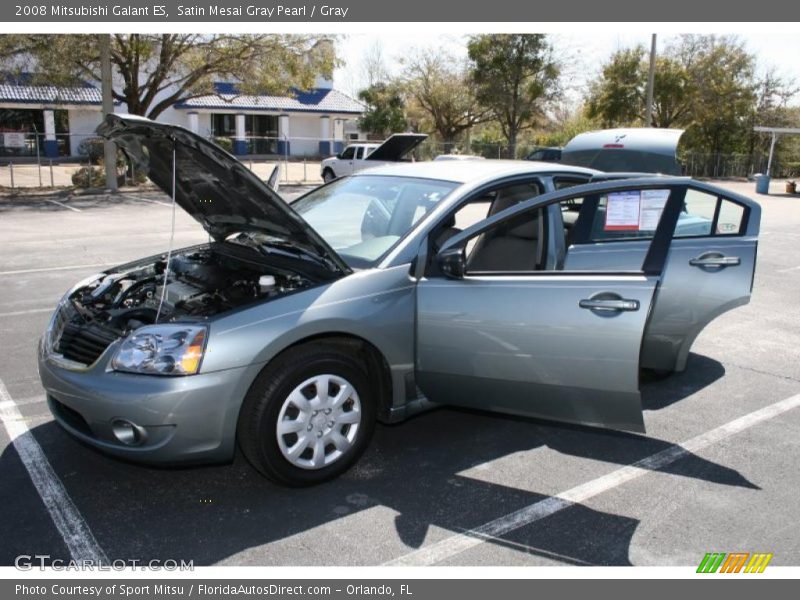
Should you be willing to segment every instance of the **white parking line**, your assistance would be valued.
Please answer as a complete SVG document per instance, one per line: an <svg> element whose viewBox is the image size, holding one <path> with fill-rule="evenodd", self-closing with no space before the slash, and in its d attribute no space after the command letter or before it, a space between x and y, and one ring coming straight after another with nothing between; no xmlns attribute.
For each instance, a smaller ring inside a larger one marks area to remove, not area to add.
<svg viewBox="0 0 800 600"><path fill-rule="evenodd" d="M77 561L90 560L99 563L109 564L105 554L51 466L42 449L29 430L19 410L7 390L4 383L0 379L0 417L12 443L57 529L61 535L73 559Z"/></svg>
<svg viewBox="0 0 800 600"><path fill-rule="evenodd" d="M39 395L14 399L14 403L18 406L22 406L36 404L46 401L46 397L43 393Z"/></svg>
<svg viewBox="0 0 800 600"><path fill-rule="evenodd" d="M137 196L128 195L124 196L130 199L144 202L157 204L168 207L170 207L173 205L171 203L150 199Z"/></svg>
<svg viewBox="0 0 800 600"><path fill-rule="evenodd" d="M0 313L0 318L5 317L11 317L22 316L30 314L35 314L55 311L54 306L46 308L32 309L2 313Z"/></svg>
<svg viewBox="0 0 800 600"><path fill-rule="evenodd" d="M54 271L73 270L104 267L110 266L114 263L97 263L93 264L87 264L53 267L17 270L5 271L0 271L0 276L16 275L49 272Z"/></svg>
<svg viewBox="0 0 800 600"><path fill-rule="evenodd" d="M535 503L463 533L454 535L387 562L386 565L423 566L435 564L487 541L499 538L511 532L545 518L576 504L584 502L598 495L664 467L753 426L800 406L800 393L743 416L721 426L605 475L561 493Z"/></svg>
<svg viewBox="0 0 800 600"><path fill-rule="evenodd" d="M55 204L64 208L66 208L75 212L82 212L81 209L76 208L55 200L49 199L45 200L50 203Z"/></svg>
<svg viewBox="0 0 800 600"><path fill-rule="evenodd" d="M777 269L776 272L781 273L792 272L790 271L800 270L800 265L796 266L787 268Z"/></svg>

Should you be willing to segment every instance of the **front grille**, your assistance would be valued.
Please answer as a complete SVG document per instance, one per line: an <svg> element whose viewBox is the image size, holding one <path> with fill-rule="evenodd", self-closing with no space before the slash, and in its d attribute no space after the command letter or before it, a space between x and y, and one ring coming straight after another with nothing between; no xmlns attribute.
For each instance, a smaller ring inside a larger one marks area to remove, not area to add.
<svg viewBox="0 0 800 600"><path fill-rule="evenodd" d="M119 337L119 333L96 324L89 323L84 325L71 323L67 323L64 327L55 350L67 359L88 365L94 363L111 343Z"/></svg>
<svg viewBox="0 0 800 600"><path fill-rule="evenodd" d="M71 316L71 307L62 304L57 309L53 317L48 331L46 335L46 347L48 352L52 352L55 348L60 338L64 328Z"/></svg>

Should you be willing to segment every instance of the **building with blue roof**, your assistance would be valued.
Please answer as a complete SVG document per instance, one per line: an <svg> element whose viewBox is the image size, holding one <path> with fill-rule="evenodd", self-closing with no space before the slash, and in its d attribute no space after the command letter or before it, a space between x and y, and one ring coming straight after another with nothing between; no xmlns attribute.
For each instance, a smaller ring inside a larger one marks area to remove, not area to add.
<svg viewBox="0 0 800 600"><path fill-rule="evenodd" d="M183 126L205 137L220 140L230 140L229 148L239 156L326 156L342 149L346 140L361 138L356 122L366 109L362 103L333 88L332 82L318 77L317 86L310 90L294 90L287 96L242 94L233 82L216 82L213 93L187 99L165 110L157 120ZM52 158L81 156L81 142L94 136L94 131L102 117L102 100L99 86L89 82L69 87L44 85L34 80L30 74L0 76L0 157L6 158L39 155ZM126 112L125 104L116 104L116 112Z"/></svg>

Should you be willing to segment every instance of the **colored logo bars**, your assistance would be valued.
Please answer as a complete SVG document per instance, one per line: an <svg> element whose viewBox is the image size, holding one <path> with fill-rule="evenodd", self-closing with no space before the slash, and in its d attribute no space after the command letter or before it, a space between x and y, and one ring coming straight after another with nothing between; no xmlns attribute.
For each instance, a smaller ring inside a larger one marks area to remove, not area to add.
<svg viewBox="0 0 800 600"><path fill-rule="evenodd" d="M699 565L696 572L699 573L737 573L741 572L748 573L763 573L773 556L773 553L706 553Z"/></svg>

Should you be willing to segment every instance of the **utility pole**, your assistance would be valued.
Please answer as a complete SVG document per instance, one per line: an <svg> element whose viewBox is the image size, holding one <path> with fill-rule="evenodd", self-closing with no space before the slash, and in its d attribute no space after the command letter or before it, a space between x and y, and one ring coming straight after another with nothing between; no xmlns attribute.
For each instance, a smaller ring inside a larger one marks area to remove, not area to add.
<svg viewBox="0 0 800 600"><path fill-rule="evenodd" d="M114 112L112 92L112 74L110 54L110 34L100 34L101 73L102 107L104 117ZM118 188L116 164L116 148L114 143L107 140L104 144L104 159L106 175L106 187L113 192L116 192Z"/></svg>
<svg viewBox="0 0 800 600"><path fill-rule="evenodd" d="M646 98L645 127L652 127L652 110L654 91L654 79L656 63L656 34L652 34L651 46L648 77Z"/></svg>

